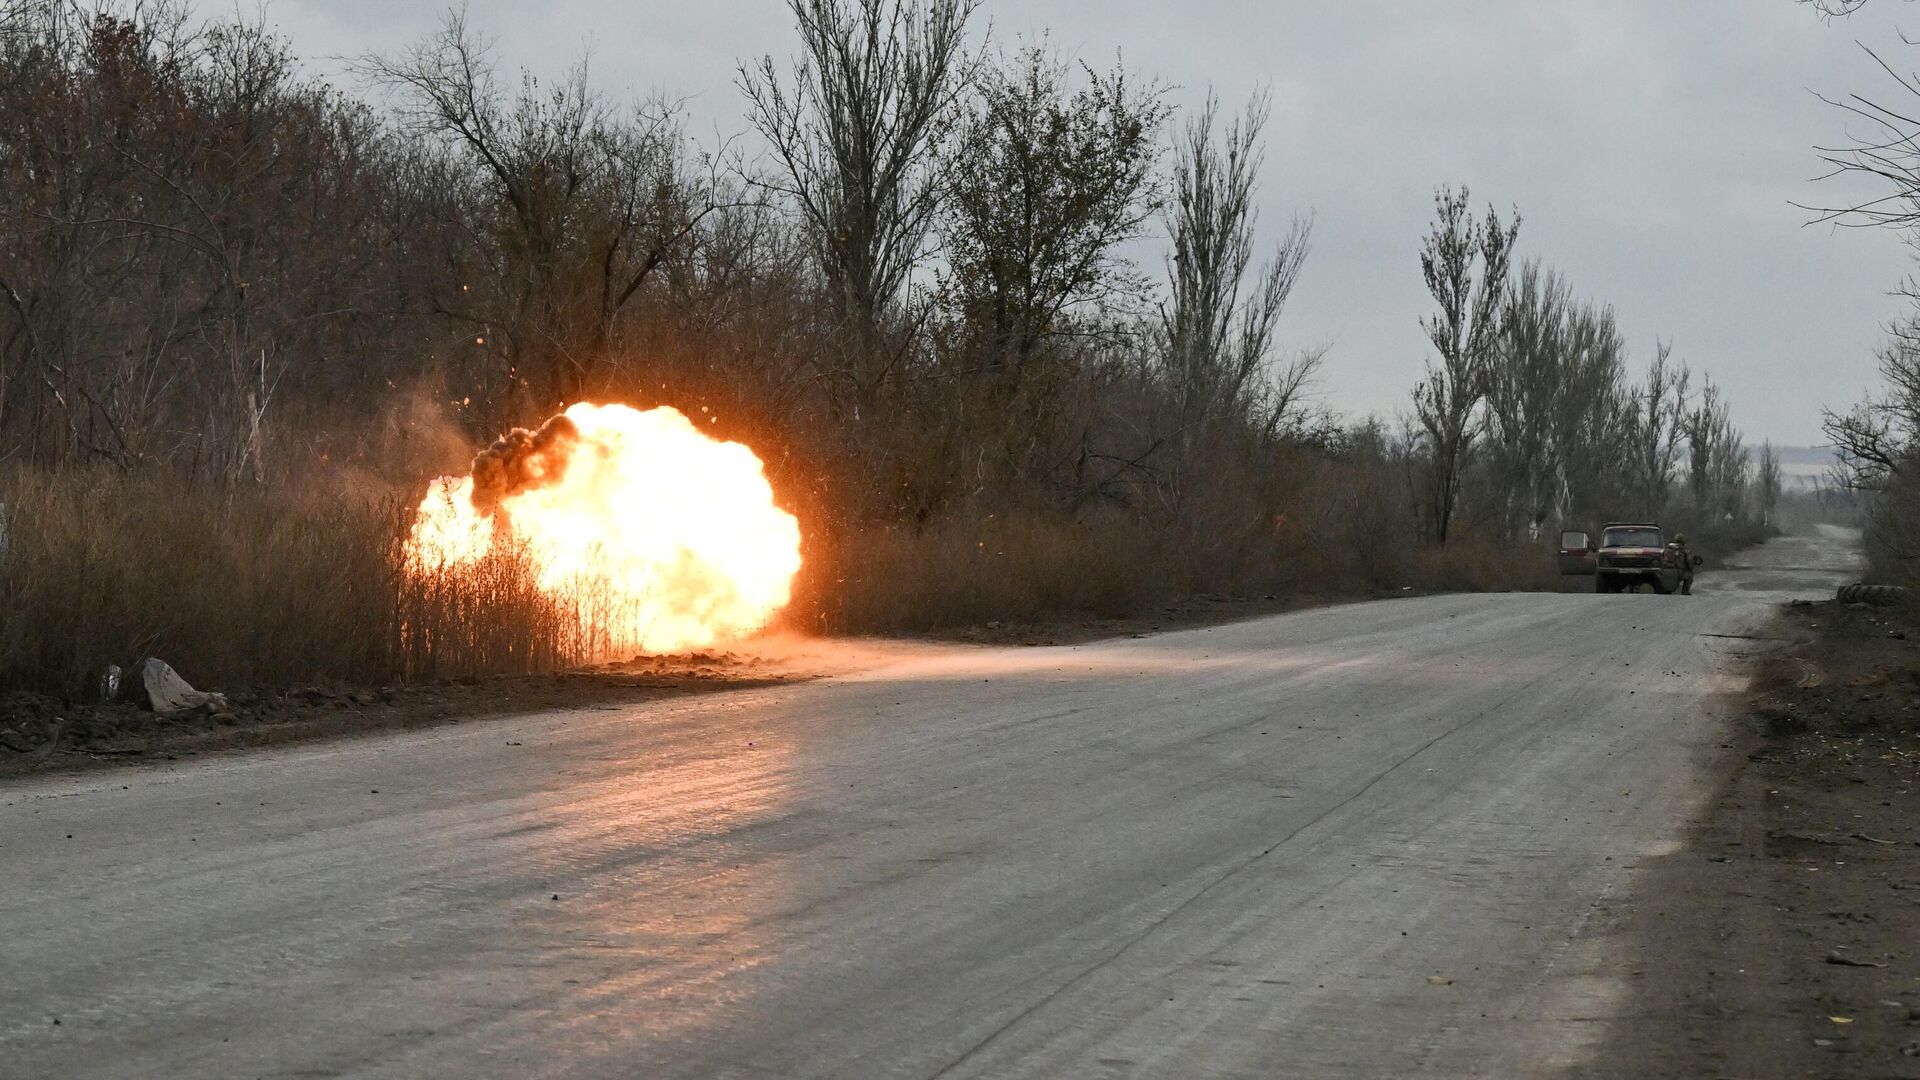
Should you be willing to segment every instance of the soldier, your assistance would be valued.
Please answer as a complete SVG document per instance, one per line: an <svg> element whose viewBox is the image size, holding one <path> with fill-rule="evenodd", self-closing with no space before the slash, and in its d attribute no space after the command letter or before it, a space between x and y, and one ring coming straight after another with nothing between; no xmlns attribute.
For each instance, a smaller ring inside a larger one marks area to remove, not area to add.
<svg viewBox="0 0 1920 1080"><path fill-rule="evenodd" d="M1669 548L1676 556L1680 570L1679 591L1681 595L1690 595L1694 574L1694 566L1684 534L1675 533L1669 544Z"/></svg>

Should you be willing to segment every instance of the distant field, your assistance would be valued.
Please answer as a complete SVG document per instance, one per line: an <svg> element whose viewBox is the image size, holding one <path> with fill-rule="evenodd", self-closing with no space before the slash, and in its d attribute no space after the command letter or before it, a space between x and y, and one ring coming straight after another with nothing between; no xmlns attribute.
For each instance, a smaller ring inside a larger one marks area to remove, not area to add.
<svg viewBox="0 0 1920 1080"><path fill-rule="evenodd" d="M1785 446L1775 448L1780 458L1782 474L1788 489L1811 487L1819 480L1827 476L1836 462L1831 445L1797 447Z"/></svg>

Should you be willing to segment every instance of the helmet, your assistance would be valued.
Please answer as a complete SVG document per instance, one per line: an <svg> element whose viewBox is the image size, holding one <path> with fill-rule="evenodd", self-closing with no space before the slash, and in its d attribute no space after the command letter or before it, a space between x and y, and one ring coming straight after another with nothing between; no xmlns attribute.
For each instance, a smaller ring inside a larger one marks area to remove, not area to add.
<svg viewBox="0 0 1920 1080"><path fill-rule="evenodd" d="M1672 542L1679 545L1684 545L1686 542L1686 538L1684 534L1680 533L1676 533L1672 538Z"/></svg>

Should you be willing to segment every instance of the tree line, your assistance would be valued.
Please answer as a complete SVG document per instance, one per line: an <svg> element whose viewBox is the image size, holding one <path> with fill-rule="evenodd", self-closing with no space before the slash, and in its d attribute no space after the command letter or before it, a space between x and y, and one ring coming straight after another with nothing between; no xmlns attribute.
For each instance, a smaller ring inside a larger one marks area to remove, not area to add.
<svg viewBox="0 0 1920 1080"><path fill-rule="evenodd" d="M1325 351L1285 346L1284 308L1309 265L1314 219L1260 220L1268 98L1176 111L1165 81L1065 56L1047 41L991 42L976 0L790 0L795 51L739 63L742 134L713 147L695 142L671 99L621 102L597 90L584 61L554 78L502 70L482 32L457 11L421 41L354 59L350 93L302 71L286 43L249 18L199 18L184 4L0 0L0 461L37 470L110 469L226 491L281 490L324 468L404 488L495 435L585 397L673 405L755 448L820 545L809 566L852 593L862 534L905 545L938 530L986 537L1011 519L1040 520L1094 557L1114 530L1152 539L1152 570L1184 588L1280 588L1307 572L1362 588L1406 579L1424 547L1538 545L1539 533L1624 516L1680 515L1697 527L1764 522L1778 494L1778 469L1764 445L1755 464L1716 386L1660 347L1638 376L1611 311L1520 250L1518 214L1473 213L1465 188L1441 187L1416 264L1433 298L1428 366L1400 417L1354 421L1329 410L1312 391Z"/></svg>
<svg viewBox="0 0 1920 1080"><path fill-rule="evenodd" d="M1760 445L1757 461L1732 421L1722 390L1705 376L1695 391L1692 370L1662 342L1641 378L1629 376L1627 343L1609 306L1578 298L1568 280L1535 258L1513 263L1521 220L1516 211L1503 220L1491 206L1481 218L1471 213L1467 189L1441 188L1419 263L1436 309L1421 324L1434 349L1424 379L1413 389L1413 427L1407 440L1416 450L1422 515L1434 540L1444 545L1464 504L1507 539L1546 526L1578 527L1607 517L1653 519L1667 514L1709 529L1768 522L1782 493L1779 460L1770 443Z"/></svg>

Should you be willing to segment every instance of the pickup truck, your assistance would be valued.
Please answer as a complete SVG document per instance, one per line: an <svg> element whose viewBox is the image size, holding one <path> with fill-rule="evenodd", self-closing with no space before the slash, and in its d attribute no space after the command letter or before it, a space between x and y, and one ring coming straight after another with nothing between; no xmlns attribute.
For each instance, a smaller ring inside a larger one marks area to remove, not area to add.
<svg viewBox="0 0 1920 1080"><path fill-rule="evenodd" d="M1596 593L1634 591L1640 584L1649 584L1657 594L1691 593L1692 569L1703 561L1698 556L1684 556L1679 548L1668 544L1662 528L1654 522L1615 522L1604 525L1598 546L1594 546L1587 532L1572 530L1561 533L1559 564L1562 574L1593 574Z"/></svg>

